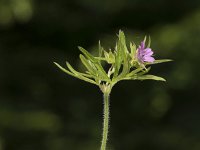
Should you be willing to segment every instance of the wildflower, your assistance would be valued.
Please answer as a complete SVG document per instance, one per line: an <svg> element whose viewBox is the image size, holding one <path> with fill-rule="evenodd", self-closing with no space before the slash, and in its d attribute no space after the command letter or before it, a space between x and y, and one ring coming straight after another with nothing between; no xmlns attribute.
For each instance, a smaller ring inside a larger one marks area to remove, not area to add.
<svg viewBox="0 0 200 150"><path fill-rule="evenodd" d="M149 48L150 42L145 49L145 41L147 40L142 41L137 50L134 44L130 43L130 47L131 51L129 51L126 45L126 41L124 33L120 29L118 38L114 51L109 50L111 51L107 52L102 48L99 42L99 56L95 57L82 47L79 47L79 49L84 55L80 54L80 59L84 66L85 66L86 70L85 72L81 72L77 71L67 62L66 64L68 69L66 69L59 65L58 63L54 62L56 66L66 73L72 76L96 85L100 88L103 93L104 103L104 111L103 132L102 137L101 150L106 150L107 141L108 137L109 121L109 112L110 94L113 86L118 82L124 80L148 80L167 81L163 78L158 76L147 74L150 69L144 66L149 64L147 63L154 64L172 61L168 59L155 60L152 55L153 55L153 51ZM106 63L107 62L110 67L108 71L103 68L105 67L101 65ZM130 55L132 59L130 62ZM103 64L101 61L105 61ZM139 61L139 66L138 64Z"/></svg>
<svg viewBox="0 0 200 150"><path fill-rule="evenodd" d="M153 55L153 53L152 49L147 47L146 49L145 47L145 41L146 40L142 41L137 50L137 54L136 52L137 58L140 63L149 62L151 63L155 61L155 60L152 55Z"/></svg>

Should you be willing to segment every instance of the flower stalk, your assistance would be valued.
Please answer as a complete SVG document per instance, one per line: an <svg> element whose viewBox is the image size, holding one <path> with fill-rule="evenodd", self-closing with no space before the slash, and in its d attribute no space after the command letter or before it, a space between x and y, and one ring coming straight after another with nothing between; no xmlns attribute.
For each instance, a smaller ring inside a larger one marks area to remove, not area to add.
<svg viewBox="0 0 200 150"><path fill-rule="evenodd" d="M106 150L107 141L108 137L109 127L109 112L110 114L109 107L109 103L110 103L109 101L110 93L103 93L104 107L104 114L103 127L103 131L102 138L101 149L99 150Z"/></svg>

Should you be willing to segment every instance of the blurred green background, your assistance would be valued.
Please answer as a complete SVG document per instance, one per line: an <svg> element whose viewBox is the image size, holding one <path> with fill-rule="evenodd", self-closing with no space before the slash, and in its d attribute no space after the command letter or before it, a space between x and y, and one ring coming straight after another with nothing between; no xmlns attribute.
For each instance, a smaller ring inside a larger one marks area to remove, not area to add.
<svg viewBox="0 0 200 150"><path fill-rule="evenodd" d="M128 81L120 82L113 90L111 97L111 125L109 139L109 150L200 150L200 72L199 68L200 60L200 0L88 0L0 0L0 150L97 150L100 146L102 127L102 95L97 87L66 75L53 65L53 60L63 65L67 59L76 68L83 69L78 58L79 51L76 46L80 45L94 53L99 39L105 48L112 48L119 28L124 30L129 40L140 41L145 34L152 36L152 48L155 52L155 58L172 58L174 62L152 66L151 73L166 78L167 83L151 81Z"/></svg>

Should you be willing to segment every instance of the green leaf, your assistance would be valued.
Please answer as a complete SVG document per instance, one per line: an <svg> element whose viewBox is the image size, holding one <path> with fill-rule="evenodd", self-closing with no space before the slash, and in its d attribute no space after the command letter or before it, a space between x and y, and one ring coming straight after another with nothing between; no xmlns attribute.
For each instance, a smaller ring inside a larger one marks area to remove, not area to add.
<svg viewBox="0 0 200 150"><path fill-rule="evenodd" d="M94 62L98 62L98 60L86 50L83 48L79 46L80 47L78 47L81 52L91 61Z"/></svg>
<svg viewBox="0 0 200 150"><path fill-rule="evenodd" d="M76 75L76 77L85 81L98 85L95 81L92 80L85 77L83 76L87 74L81 73L77 71L76 71L67 61L66 64L69 70Z"/></svg>
<svg viewBox="0 0 200 150"><path fill-rule="evenodd" d="M97 71L96 67L89 62L89 60L87 60L81 53L80 56L81 61L86 68L91 74L96 76L97 72Z"/></svg>
<svg viewBox="0 0 200 150"><path fill-rule="evenodd" d="M121 74L120 73L119 78L121 78L125 76L129 71L129 64L127 56L125 60L124 58L123 64L123 68ZM125 56L124 55L124 57L125 57Z"/></svg>
<svg viewBox="0 0 200 150"><path fill-rule="evenodd" d="M138 68L134 70L127 74L126 77L130 77L135 75L139 72L143 70L145 68Z"/></svg>
<svg viewBox="0 0 200 150"><path fill-rule="evenodd" d="M69 70L74 74L78 76L82 76L86 75L86 74L76 71L67 61L66 64Z"/></svg>
<svg viewBox="0 0 200 150"><path fill-rule="evenodd" d="M118 75L120 68L122 64L122 61L124 61L123 73L123 75L126 71L127 72L128 67L128 63L125 61L129 61L127 59L127 55L128 51L126 45L125 36L123 32L123 31L120 30L119 33L118 37L118 41L116 45L115 52L116 52L115 56L116 60L115 58L115 64L114 66L115 70L114 74L114 78Z"/></svg>
<svg viewBox="0 0 200 150"><path fill-rule="evenodd" d="M123 68L121 73L120 76L123 77L128 73L130 68L129 67L129 61L128 52L129 54L126 44L126 42L124 33L121 31L119 33L119 38L120 48L122 52L123 56L122 54L123 64Z"/></svg>
<svg viewBox="0 0 200 150"><path fill-rule="evenodd" d="M96 58L88 52L88 51L81 47L78 47L81 52L93 63L94 63L94 64L98 71L98 74L101 76L98 76L102 79L107 80L105 81L110 81L110 79L107 75L107 74L101 65L98 59Z"/></svg>
<svg viewBox="0 0 200 150"><path fill-rule="evenodd" d="M100 64L94 64L98 71L98 74L101 80L109 82L111 81L104 69Z"/></svg>
<svg viewBox="0 0 200 150"><path fill-rule="evenodd" d="M107 61L106 58L102 57L95 57L95 59L102 61Z"/></svg>
<svg viewBox="0 0 200 150"><path fill-rule="evenodd" d="M90 75L86 74L85 74L78 72L72 68L72 67L68 62L67 65L69 69L70 67L70 71L67 70L58 64L59 63L54 62L54 64L64 72L72 76L82 80L93 84L98 85L96 82L86 77L86 76L90 77ZM71 71L73 72L70 72Z"/></svg>
<svg viewBox="0 0 200 150"><path fill-rule="evenodd" d="M152 75L141 75L143 76L138 76L134 77L134 80L152 80L163 81L167 81L163 78L158 76Z"/></svg>
<svg viewBox="0 0 200 150"><path fill-rule="evenodd" d="M143 69L140 73L136 74L140 76L143 75L149 72L151 68L152 67L147 67L149 68L144 68L144 71Z"/></svg>
<svg viewBox="0 0 200 150"><path fill-rule="evenodd" d="M174 60L168 59L163 59L159 60L156 60L152 63L145 63L145 65L148 65L161 63L173 61Z"/></svg>
<svg viewBox="0 0 200 150"><path fill-rule="evenodd" d="M84 56L80 54L80 58L85 67L87 68L89 73L93 75L96 80L109 81L110 81L110 80L104 70L102 66L101 68L100 65L95 64L97 65L91 63L89 59L88 61Z"/></svg>
<svg viewBox="0 0 200 150"><path fill-rule="evenodd" d="M126 40L124 32L120 30L119 33L119 42L120 42L122 47L122 51L125 53L128 53L128 50L126 46Z"/></svg>
<svg viewBox="0 0 200 150"><path fill-rule="evenodd" d="M114 73L114 77L116 77L118 74L121 64L121 55L119 51L118 46L117 45L119 44L116 44L115 51L115 58L114 69L115 69Z"/></svg>
<svg viewBox="0 0 200 150"><path fill-rule="evenodd" d="M54 62L55 65L64 72L72 76L75 76L76 78L75 74L74 74L71 72L67 70L58 64L59 63Z"/></svg>

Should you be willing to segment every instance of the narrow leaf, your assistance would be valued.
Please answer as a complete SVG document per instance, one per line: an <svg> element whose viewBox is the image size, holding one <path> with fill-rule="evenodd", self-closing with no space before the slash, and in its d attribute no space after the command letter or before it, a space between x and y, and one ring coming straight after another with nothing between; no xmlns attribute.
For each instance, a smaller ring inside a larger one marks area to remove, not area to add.
<svg viewBox="0 0 200 150"><path fill-rule="evenodd" d="M97 71L97 70L93 64L92 66L89 62L89 60L87 60L81 53L80 56L81 61L86 68L91 74L96 75Z"/></svg>
<svg viewBox="0 0 200 150"><path fill-rule="evenodd" d="M90 60L94 62L95 62L99 61L91 54L86 50L83 48L79 46L80 47L78 47L81 52Z"/></svg>
<svg viewBox="0 0 200 150"><path fill-rule="evenodd" d="M55 65L64 72L72 76L74 76L76 75L71 72L67 70L58 64L59 63L54 62Z"/></svg>
<svg viewBox="0 0 200 150"><path fill-rule="evenodd" d="M66 64L69 70L76 75L76 77L85 81L98 85L96 82L88 78L83 76L84 75L86 74L82 73L81 73L77 71L67 62L66 63Z"/></svg>
<svg viewBox="0 0 200 150"><path fill-rule="evenodd" d="M119 42L121 43L122 49L125 53L128 53L128 50L126 46L126 40L124 32L120 30L119 33Z"/></svg>
<svg viewBox="0 0 200 150"><path fill-rule="evenodd" d="M151 68L152 67L148 67L146 70L146 68L137 74L138 75L140 76L145 74L149 72Z"/></svg>
<svg viewBox="0 0 200 150"><path fill-rule="evenodd" d="M174 61L170 59L162 59L160 60L156 60L152 63L144 63L147 65L155 64L167 62Z"/></svg>
<svg viewBox="0 0 200 150"><path fill-rule="evenodd" d="M114 66L115 70L114 73L114 77L116 77L118 75L121 64L121 53L118 48L118 43L116 43L115 50L115 62Z"/></svg>
<svg viewBox="0 0 200 150"><path fill-rule="evenodd" d="M102 80L110 82L111 81L104 69L100 64L94 64L98 71L99 76L101 79Z"/></svg>
<svg viewBox="0 0 200 150"><path fill-rule="evenodd" d="M123 31L120 30L119 32L118 39L115 49L116 54L115 55L115 67L114 65L115 70L114 74L114 78L118 75L120 68L122 64L122 61L126 59L126 55L128 52L126 45L125 36L123 32ZM124 69L126 69L125 67ZM124 71L125 73L125 70Z"/></svg>
<svg viewBox="0 0 200 150"><path fill-rule="evenodd" d="M73 73L67 70L58 64L59 63L54 62L54 64L64 72L74 77L82 80L93 84L98 85L96 82L86 77L85 76L89 76L90 75L84 74L85 75L84 77L83 74L84 73L80 73L76 71L71 67L70 67L74 72ZM72 65L67 64L70 66Z"/></svg>
<svg viewBox="0 0 200 150"><path fill-rule="evenodd" d="M152 75L141 75L143 76L138 76L134 79L137 80L152 80L163 81L167 81L163 78L158 76Z"/></svg>
<svg viewBox="0 0 200 150"><path fill-rule="evenodd" d="M80 47L78 47L83 54L92 62L93 62L98 71L99 75L100 73L101 78L106 80L109 81L110 81L110 80L107 75L105 71L101 65L98 59L97 59L86 50L84 48Z"/></svg>
<svg viewBox="0 0 200 150"><path fill-rule="evenodd" d="M135 75L139 72L143 70L145 68L138 68L134 70L127 74L126 77L130 77Z"/></svg>
<svg viewBox="0 0 200 150"><path fill-rule="evenodd" d="M123 56L122 54L123 66L123 68L121 73L120 76L123 77L128 73L130 68L129 67L129 60L128 53L129 53L126 45L126 41L124 33L122 31L120 32L119 33L119 40L120 48L122 52Z"/></svg>
<svg viewBox="0 0 200 150"><path fill-rule="evenodd" d="M95 59L102 61L106 61L106 58L102 57L95 57Z"/></svg>

